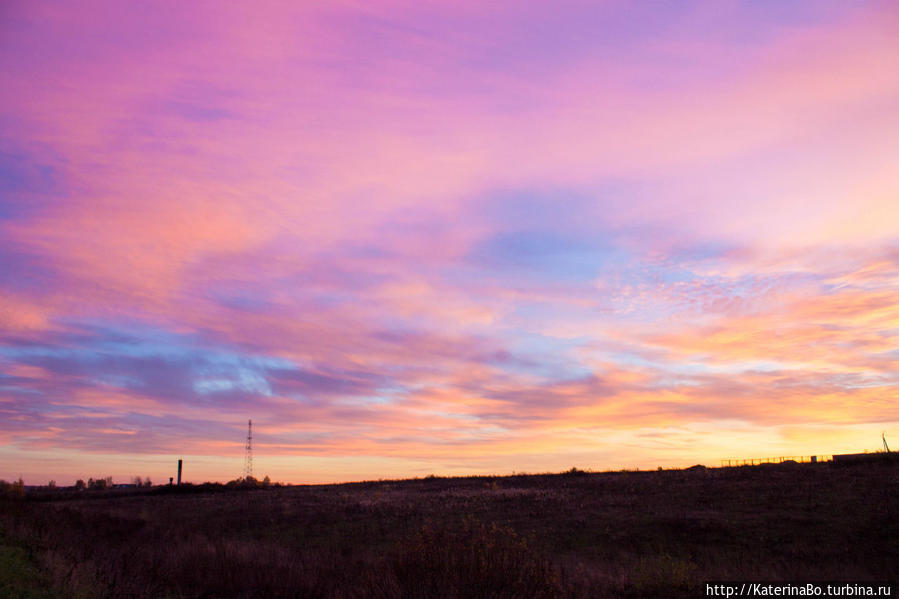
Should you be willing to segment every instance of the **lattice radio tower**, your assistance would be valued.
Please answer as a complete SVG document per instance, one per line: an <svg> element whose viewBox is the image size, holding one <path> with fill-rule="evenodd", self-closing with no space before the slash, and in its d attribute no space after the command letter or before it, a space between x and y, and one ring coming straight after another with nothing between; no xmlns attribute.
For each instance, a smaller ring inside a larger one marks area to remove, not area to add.
<svg viewBox="0 0 899 599"><path fill-rule="evenodd" d="M243 478L246 479L253 476L253 450L252 443L253 439L252 434L252 422L251 418L248 422L248 431L245 448L245 460L244 465Z"/></svg>

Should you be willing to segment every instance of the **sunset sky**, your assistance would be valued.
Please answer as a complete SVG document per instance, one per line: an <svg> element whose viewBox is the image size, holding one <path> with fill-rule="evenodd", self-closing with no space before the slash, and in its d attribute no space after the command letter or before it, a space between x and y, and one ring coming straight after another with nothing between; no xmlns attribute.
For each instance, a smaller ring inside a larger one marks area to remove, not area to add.
<svg viewBox="0 0 899 599"><path fill-rule="evenodd" d="M601 1L54 2L15 0L0 4L0 478L35 484L109 475L123 483L136 474L167 482L181 456L187 481L228 480L242 475L247 419L255 421L255 474L298 483L441 475L718 465L721 459L876 451L882 432L899 447L899 6L895 2Z"/></svg>

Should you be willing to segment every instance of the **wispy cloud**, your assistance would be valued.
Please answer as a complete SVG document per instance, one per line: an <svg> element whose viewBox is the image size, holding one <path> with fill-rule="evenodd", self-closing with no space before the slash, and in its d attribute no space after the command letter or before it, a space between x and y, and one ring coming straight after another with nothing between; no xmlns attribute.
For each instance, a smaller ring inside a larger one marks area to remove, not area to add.
<svg viewBox="0 0 899 599"><path fill-rule="evenodd" d="M0 448L6 464L64 480L95 470L110 456L205 456L203 478L239 473L245 419L257 421L261 467L270 456L273 474L288 480L571 467L571 459L596 468L708 461L749 452L818 453L871 446L871 430L894 430L899 419L890 394L899 364L899 218L896 181L899 83L890 58L898 52L899 14L891 4L696 2L667 7L572 1L551 8L507 3L301 3L258 10L202 2L175 8L158 2L135 8L108 2L12 4L0 20ZM150 474L165 479L163 461Z"/></svg>

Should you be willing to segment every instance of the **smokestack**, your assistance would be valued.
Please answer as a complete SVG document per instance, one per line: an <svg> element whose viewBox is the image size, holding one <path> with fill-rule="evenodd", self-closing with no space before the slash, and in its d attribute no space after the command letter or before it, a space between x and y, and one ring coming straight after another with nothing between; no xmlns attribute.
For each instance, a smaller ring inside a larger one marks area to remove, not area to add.
<svg viewBox="0 0 899 599"><path fill-rule="evenodd" d="M183 460L179 458L178 462L177 481L177 485L181 485L182 473L182 466Z"/></svg>

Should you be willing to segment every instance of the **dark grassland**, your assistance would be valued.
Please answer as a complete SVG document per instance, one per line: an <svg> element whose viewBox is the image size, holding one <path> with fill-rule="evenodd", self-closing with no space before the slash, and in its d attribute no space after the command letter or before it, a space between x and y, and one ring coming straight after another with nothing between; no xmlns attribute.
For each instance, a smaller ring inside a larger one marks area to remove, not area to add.
<svg viewBox="0 0 899 599"><path fill-rule="evenodd" d="M537 597L702 597L703 581L722 580L796 581L823 580L895 580L899 563L899 461L873 460L856 464L778 465L673 471L556 474L501 477L441 478L228 491L219 486L160 487L135 492L99 491L34 493L0 502L0 595L33 597Z"/></svg>

